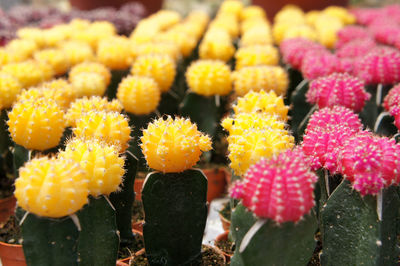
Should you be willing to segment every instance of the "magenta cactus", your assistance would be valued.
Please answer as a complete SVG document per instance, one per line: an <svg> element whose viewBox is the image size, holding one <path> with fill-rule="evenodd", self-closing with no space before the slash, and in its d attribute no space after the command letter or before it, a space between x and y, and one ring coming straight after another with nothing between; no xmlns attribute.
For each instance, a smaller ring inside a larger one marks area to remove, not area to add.
<svg viewBox="0 0 400 266"><path fill-rule="evenodd" d="M388 45L395 45L398 38L399 38L400 34L400 28L398 24L386 23L388 24L382 24L378 23L380 24L374 24L369 27L376 41Z"/></svg>
<svg viewBox="0 0 400 266"><path fill-rule="evenodd" d="M392 115L394 116L398 114L399 113L400 101L400 83L392 88L386 96L383 103L383 107Z"/></svg>
<svg viewBox="0 0 400 266"><path fill-rule="evenodd" d="M344 144L339 155L339 164L341 167L341 172L347 179L353 183L353 187L363 195L371 194L374 195L378 194L382 188L399 183L400 166L399 162L400 158L400 145L396 144L394 139L390 139L385 137L379 137L365 131L348 139Z"/></svg>
<svg viewBox="0 0 400 266"><path fill-rule="evenodd" d="M319 110L312 114L309 120L306 130L306 134L311 131L329 130L330 128L334 128L338 125L342 125L347 127L354 133L361 131L363 126L358 116L348 108L341 106L335 106L331 108L324 108Z"/></svg>
<svg viewBox="0 0 400 266"><path fill-rule="evenodd" d="M366 82L366 84L383 84L385 85L394 84L400 81L400 51L394 48L384 47L377 47L373 49L360 60L358 62L355 67L354 71L355 75Z"/></svg>
<svg viewBox="0 0 400 266"><path fill-rule="evenodd" d="M362 39L372 39L372 36L368 29L364 27L360 26L356 26L352 25L353 26L347 26L338 31L337 36L336 48L338 49L342 47L346 44L355 40Z"/></svg>
<svg viewBox="0 0 400 266"><path fill-rule="evenodd" d="M245 176L244 180L235 182L231 190L231 196L238 199L242 199L243 205L253 212L258 218L268 218L280 223L292 221L297 222L315 206L313 193L314 185L318 178L315 173L310 171L306 158L300 149L295 149L286 151L269 159L263 158L257 163L250 167Z"/></svg>
<svg viewBox="0 0 400 266"><path fill-rule="evenodd" d="M283 41L280 45L280 50L284 61L289 64L295 69L300 69L302 64L303 59L308 51L327 51L325 47L320 44L304 38L292 38Z"/></svg>
<svg viewBox="0 0 400 266"><path fill-rule="evenodd" d="M343 73L347 73L351 75L353 75L354 67L357 62L357 58L339 58L339 60L338 71L336 72Z"/></svg>
<svg viewBox="0 0 400 266"><path fill-rule="evenodd" d="M302 60L301 71L306 79L311 80L324 76L326 76L335 72L339 72L340 70L339 65L340 67L340 61L337 56L328 52L322 51L314 51L306 53L304 59Z"/></svg>
<svg viewBox="0 0 400 266"><path fill-rule="evenodd" d="M368 53L370 51L377 46L376 42L371 38L366 38L364 39L357 39L348 42L337 49L336 54L339 58L356 58L361 57Z"/></svg>
<svg viewBox="0 0 400 266"><path fill-rule="evenodd" d="M360 112L363 108L366 100L370 99L371 95L365 91L364 82L359 79L348 74L338 73L334 73L328 76L321 77L312 81L309 89L306 95L307 101L312 104L317 104L319 108L330 107L337 105L346 107L356 112Z"/></svg>

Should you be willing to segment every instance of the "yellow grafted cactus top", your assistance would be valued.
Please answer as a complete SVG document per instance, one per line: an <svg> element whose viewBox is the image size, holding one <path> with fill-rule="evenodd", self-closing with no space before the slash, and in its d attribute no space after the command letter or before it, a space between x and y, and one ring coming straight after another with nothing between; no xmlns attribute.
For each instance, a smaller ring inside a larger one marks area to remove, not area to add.
<svg viewBox="0 0 400 266"><path fill-rule="evenodd" d="M258 45L271 45L273 42L271 30L269 26L263 25L258 25L253 27L252 27L243 33L243 34L240 41L240 45L241 47Z"/></svg>
<svg viewBox="0 0 400 266"><path fill-rule="evenodd" d="M15 39L11 41L5 46L6 51L14 55L14 61L22 61L27 59L32 56L33 53L38 50L38 46L34 40L24 39Z"/></svg>
<svg viewBox="0 0 400 266"><path fill-rule="evenodd" d="M20 83L16 78L11 75L4 73L0 73L0 110L10 108L16 99L18 94L21 92L22 87Z"/></svg>
<svg viewBox="0 0 400 266"><path fill-rule="evenodd" d="M326 47L332 49L334 48L337 40L337 33L340 29L344 27L343 23L339 18L325 14L321 14L321 15L317 17L314 26L316 31L317 37L318 42L325 46Z"/></svg>
<svg viewBox="0 0 400 266"><path fill-rule="evenodd" d="M117 190L122 181L124 173L124 158L119 156L119 151L118 147L101 142L92 139L88 140L83 140L75 138L68 142L64 151L60 152L59 158L68 159L72 160L80 164L81 168L86 171L89 182L88 184L89 194L94 196L107 195Z"/></svg>
<svg viewBox="0 0 400 266"><path fill-rule="evenodd" d="M67 72L70 65L69 64L68 58L66 54L60 49L48 48L50 49L45 49L38 51L34 53L34 59L39 62L45 63L50 65L54 72L54 74L59 75L65 74Z"/></svg>
<svg viewBox="0 0 400 266"><path fill-rule="evenodd" d="M269 22L266 18L260 17L253 17L255 18L250 18L243 21L240 26L242 35L253 28L260 27L266 28L270 30L270 34L271 32L271 26Z"/></svg>
<svg viewBox="0 0 400 266"><path fill-rule="evenodd" d="M168 91L171 87L175 78L176 72L176 65L174 61L170 56L166 55L145 55L137 58L131 70L131 74L139 76L143 76L153 78L157 83L162 93Z"/></svg>
<svg viewBox="0 0 400 266"><path fill-rule="evenodd" d="M106 82L103 76L97 73L93 72L83 72L77 74L70 78L71 85L74 91L75 97L92 96L103 96L107 88Z"/></svg>
<svg viewBox="0 0 400 266"><path fill-rule="evenodd" d="M198 94L206 96L219 95L227 95L232 89L232 85L230 76L231 74L230 68L223 62L218 60L198 60L190 65L186 73L186 78L189 88L194 92Z"/></svg>
<svg viewBox="0 0 400 266"><path fill-rule="evenodd" d="M128 38L119 36L114 36L102 40L99 42L97 50L97 58L99 62L100 62L109 68L113 70L121 70L129 68L132 62L132 59L130 49L130 42Z"/></svg>
<svg viewBox="0 0 400 266"><path fill-rule="evenodd" d="M104 98L97 96L93 96L89 98L85 96L85 97L75 100L70 106L65 116L68 126L72 126L72 127L76 126L76 122L81 118L82 114L88 113L90 111L110 111L121 112L123 108L122 104L119 100L115 99L110 102L104 96Z"/></svg>
<svg viewBox="0 0 400 266"><path fill-rule="evenodd" d="M282 67L276 66L254 66L252 67L245 67L237 71L233 72L232 76L234 89L238 96L243 96L252 90L256 92L263 90L267 92L273 90L276 94L281 95L285 94L289 83L288 76L286 72Z"/></svg>
<svg viewBox="0 0 400 266"><path fill-rule="evenodd" d="M152 78L139 76L128 76L122 80L118 87L117 96L127 112L132 113L136 115L144 115L149 114L156 110L161 98L161 92L159 88L157 83Z"/></svg>
<svg viewBox="0 0 400 266"><path fill-rule="evenodd" d="M283 40L294 38L304 38L314 41L318 40L317 39L317 32L311 27L307 25L303 24L302 25L298 25L288 28L284 34Z"/></svg>
<svg viewBox="0 0 400 266"><path fill-rule="evenodd" d="M91 46L86 43L78 41L64 41L66 42L62 42L59 46L65 54L66 55L71 66L78 64L82 62L87 61L94 60L95 56Z"/></svg>
<svg viewBox="0 0 400 266"><path fill-rule="evenodd" d="M224 30L228 32L232 39L234 39L238 37L240 29L237 17L233 15L227 14L223 14L219 15L210 23L209 28L219 28Z"/></svg>
<svg viewBox="0 0 400 266"><path fill-rule="evenodd" d="M119 146L121 153L124 152L129 145L131 128L130 128L127 117L117 112L103 111L90 111L90 112L83 114L80 119L76 123L76 127L72 130L76 137L83 138L93 138L97 139L101 141L105 141L106 143Z"/></svg>
<svg viewBox="0 0 400 266"><path fill-rule="evenodd" d="M350 24L354 24L356 21L356 19L354 15L350 13L347 9L339 6L329 6L323 10L323 14L324 13L331 16L339 18L345 25Z"/></svg>
<svg viewBox="0 0 400 266"><path fill-rule="evenodd" d="M290 135L288 131L284 129L285 125L284 122L280 121L276 117L261 113L257 113L247 114L243 113L235 116L234 118L227 118L222 121L222 125L230 134L227 139L228 143L229 158L231 162L230 166L234 171L236 175L243 175L249 167L263 157L269 157L294 146L294 138Z"/></svg>
<svg viewBox="0 0 400 266"><path fill-rule="evenodd" d="M57 218L72 214L79 210L88 202L87 198L88 194L88 181L86 173L76 162L69 160L43 157L33 159L25 164L19 171L19 177L15 183L15 195L19 206L26 210L39 216Z"/></svg>
<svg viewBox="0 0 400 266"><path fill-rule="evenodd" d="M253 5L243 8L240 14L240 17L242 21L255 18L262 18L266 19L267 17L266 13L265 13L264 9L259 6Z"/></svg>
<svg viewBox="0 0 400 266"><path fill-rule="evenodd" d="M172 172L181 172L194 166L198 161L202 152L203 151L207 151L211 149L211 139L197 130L197 126L191 123L189 119L177 118L173 119L169 116L166 120L160 118L149 124L147 129L143 131L143 135L141 138L141 148L149 166L154 169L165 173Z"/></svg>
<svg viewBox="0 0 400 266"><path fill-rule="evenodd" d="M226 13L237 16L238 17L240 16L244 7L244 4L241 2L243 1L235 0L225 0L221 5L219 10L218 11L219 14L224 13Z"/></svg>
<svg viewBox="0 0 400 266"><path fill-rule="evenodd" d="M1 71L10 75L14 76L21 84L23 88L28 88L48 79L47 73L43 73L43 69L38 62L31 60L26 61L15 63L11 63L6 65L2 67Z"/></svg>
<svg viewBox="0 0 400 266"><path fill-rule="evenodd" d="M108 86L110 82L111 78L111 74L109 69L107 67L100 63L94 62L83 62L79 64L78 64L71 68L71 69L69 73L69 80L72 81L76 75L78 75L81 73L96 73L102 76L104 79L106 86Z"/></svg>
<svg viewBox="0 0 400 266"><path fill-rule="evenodd" d="M231 59L235 52L235 48L232 43L231 39L229 35L225 30L219 29L213 29L208 31L199 46L199 55L201 59L212 59L221 60L226 62Z"/></svg>
<svg viewBox="0 0 400 266"><path fill-rule="evenodd" d="M173 31L169 31L157 34L154 38L154 41L159 42L170 42L174 43L177 47L179 47L181 53L183 57L186 57L190 55L196 46L197 44L197 39L193 36L180 31L172 30Z"/></svg>
<svg viewBox="0 0 400 266"><path fill-rule="evenodd" d="M132 42L131 47L131 53L133 57L134 58L138 58L137 57L142 55L157 54L166 54L168 55L176 61L179 59L180 55L180 51L179 47L178 47L171 42L167 42L163 41L165 42L153 42L143 43L139 44Z"/></svg>
<svg viewBox="0 0 400 266"><path fill-rule="evenodd" d="M107 21L95 21L82 30L78 30L72 31L71 35L71 39L72 39L84 42L90 45L93 49L97 49L98 42L111 36L116 35L116 30L113 24Z"/></svg>
<svg viewBox="0 0 400 266"><path fill-rule="evenodd" d="M9 119L7 122L11 136L14 142L28 149L43 151L58 145L62 136L65 126L64 113L54 100L43 98L32 98L16 102L8 115Z"/></svg>
<svg viewBox="0 0 400 266"><path fill-rule="evenodd" d="M289 21L296 24L305 23L305 15L301 8L295 5L286 5L276 14L274 18L274 22L277 23Z"/></svg>
<svg viewBox="0 0 400 266"><path fill-rule="evenodd" d="M249 46L238 49L235 55L236 61L236 69L239 70L246 66L269 65L277 65L279 62L279 54L278 49L271 45L255 45L253 46Z"/></svg>
<svg viewBox="0 0 400 266"><path fill-rule="evenodd" d="M56 100L61 107L65 108L69 108L71 102L73 102L76 98L77 97L71 85L67 80L62 78L57 78L59 79L54 79L43 83L39 86L54 90L56 94L61 93L63 96L61 101Z"/></svg>
<svg viewBox="0 0 400 266"><path fill-rule="evenodd" d="M69 86L65 87L56 88L48 87L43 82L43 86L37 87L32 87L26 90L24 90L17 96L17 101L22 101L29 100L34 101L41 98L49 99L54 100L57 104L62 110L66 110L74 99L74 97L71 91Z"/></svg>
<svg viewBox="0 0 400 266"><path fill-rule="evenodd" d="M17 30L17 37L19 37L21 39L33 41L35 42L38 48L43 47L45 43L44 44L43 30L33 27L25 27Z"/></svg>
<svg viewBox="0 0 400 266"><path fill-rule="evenodd" d="M237 104L233 106L234 111L237 116L241 113L249 113L260 112L271 115L277 115L282 121L287 121L288 117L287 116L289 107L285 105L282 97L276 95L275 91L266 92L262 90L258 92L251 91L244 96L237 99Z"/></svg>

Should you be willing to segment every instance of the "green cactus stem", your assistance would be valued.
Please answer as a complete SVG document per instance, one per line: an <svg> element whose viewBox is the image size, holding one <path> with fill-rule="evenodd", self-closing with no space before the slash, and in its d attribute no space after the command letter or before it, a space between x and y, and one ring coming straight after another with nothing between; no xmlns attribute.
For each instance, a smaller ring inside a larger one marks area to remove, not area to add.
<svg viewBox="0 0 400 266"><path fill-rule="evenodd" d="M303 77L300 71L294 69L288 65L286 65L286 70L288 74L289 78L289 86L285 97L284 100L285 105L290 105L291 103L291 98L290 96L299 84L303 81Z"/></svg>
<svg viewBox="0 0 400 266"><path fill-rule="evenodd" d="M207 217L207 180L202 171L195 169L191 169L180 173L166 173L154 172L149 174L145 181L142 193L142 199L145 215L145 222L143 231L147 257L150 265L201 265L201 245Z"/></svg>
<svg viewBox="0 0 400 266"><path fill-rule="evenodd" d="M119 238L116 221L116 212L114 208L110 203L108 199L103 196L96 198L89 196L89 204L77 213L81 229L78 240L77 251L80 266L114 266L117 259L118 248L119 244ZM71 264L63 264L66 265L73 265Z"/></svg>
<svg viewBox="0 0 400 266"><path fill-rule="evenodd" d="M14 175L16 179L19 175L19 168L21 167L30 159L31 155L31 151L17 144L14 145L13 156L13 161Z"/></svg>
<svg viewBox="0 0 400 266"><path fill-rule="evenodd" d="M312 107L306 100L305 95L308 89L309 85L309 81L303 80L296 88L293 92L290 97L291 98L290 102L291 102L293 108L289 111L289 115L291 118L289 122L290 127L293 133L297 143L301 142L305 127L306 127L308 118L312 113Z"/></svg>
<svg viewBox="0 0 400 266"><path fill-rule="evenodd" d="M110 194L110 200L115 208L116 214L116 219L118 230L120 234L120 244L121 246L133 244L134 240L134 235L132 231L132 212L133 204L135 197L134 188L134 182L137 170L138 162L137 158L129 152L126 152L125 166L126 172L123 179L123 182L121 186L122 190Z"/></svg>
<svg viewBox="0 0 400 266"><path fill-rule="evenodd" d="M370 196L361 197L359 193L352 189L349 181L344 180L331 195L324 206L321 211L321 221L320 225L323 249L321 256L321 265L397 265L399 250L397 244L397 217L399 217L400 203L399 196L397 192L398 188L393 187L383 190L382 197L382 218L378 217L377 210L376 197Z"/></svg>
<svg viewBox="0 0 400 266"><path fill-rule="evenodd" d="M389 114L391 113L385 112L381 112L378 116L376 120L373 128L374 132L382 136L392 136L396 134L397 132L397 128L394 124L394 117Z"/></svg>
<svg viewBox="0 0 400 266"><path fill-rule="evenodd" d="M288 266L305 265L309 262L315 248L315 243L314 235L317 229L317 222L313 214L304 216L302 220L296 223L288 222L279 225L271 220L257 221L254 226L259 226L255 233L251 238L249 242L245 241L247 234L244 238L239 248L244 265L261 266L266 265L266 261L270 265L286 265ZM250 234L252 229L247 232Z"/></svg>
<svg viewBox="0 0 400 266"><path fill-rule="evenodd" d="M1 156L6 152L7 152L12 143L9 135L8 128L6 124L6 122L8 119L7 110L3 109L5 110L0 110L0 156Z"/></svg>
<svg viewBox="0 0 400 266"><path fill-rule="evenodd" d="M253 226L256 221L256 219L251 212L249 212L240 202L232 212L231 218L231 222L230 233L232 239L235 243L236 248L233 256L231 260L231 266L240 266L244 265L241 255L239 252L239 248L241 244L242 240L248 231Z"/></svg>
<svg viewBox="0 0 400 266"><path fill-rule="evenodd" d="M382 102L385 96L388 92L390 88L391 87L385 86L381 85L383 84L379 84L376 86L367 86L367 90L371 95L371 97L369 101L367 101L363 109L360 113L360 117L365 127L370 128L368 129L374 130L377 119L381 112L383 111Z"/></svg>
<svg viewBox="0 0 400 266"><path fill-rule="evenodd" d="M55 266L62 266L69 265L71 266L78 265L77 240L79 233L76 226L70 217L66 217L61 219L50 219L37 216L33 214L25 214L27 215L22 222L23 249L27 264L28 265ZM20 209L18 210L24 212Z"/></svg>
<svg viewBox="0 0 400 266"><path fill-rule="evenodd" d="M107 89L106 94L107 98L110 100L115 99L116 97L117 90L118 86L121 81L125 76L129 75L130 71L129 69L124 69L126 70L112 70L111 73L111 81Z"/></svg>

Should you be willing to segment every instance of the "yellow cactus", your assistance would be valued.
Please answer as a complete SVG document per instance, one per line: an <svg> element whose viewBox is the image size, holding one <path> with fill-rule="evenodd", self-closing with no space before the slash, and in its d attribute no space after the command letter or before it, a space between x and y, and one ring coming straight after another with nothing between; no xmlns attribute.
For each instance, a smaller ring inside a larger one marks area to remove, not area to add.
<svg viewBox="0 0 400 266"><path fill-rule="evenodd" d="M253 17L255 18L250 18L243 21L242 22L240 26L241 34L243 34L247 31L254 27L265 27L271 30L271 26L269 22L266 18L260 17Z"/></svg>
<svg viewBox="0 0 400 266"><path fill-rule="evenodd" d="M273 130L269 128L262 129L253 129L245 130L239 135L232 135L227 138L229 144L228 149L229 153L228 157L231 161L230 166L234 171L236 175L242 176L251 165L257 162L263 157L270 157L275 154L279 153L294 146L294 138L285 130L279 130L277 129Z"/></svg>
<svg viewBox="0 0 400 266"><path fill-rule="evenodd" d="M35 41L27 39L14 39L7 44L5 49L10 53L14 55L14 61L17 62L25 60L32 56L33 53L38 50L38 47Z"/></svg>
<svg viewBox="0 0 400 266"><path fill-rule="evenodd" d="M83 29L81 30L72 31L71 35L71 39L84 42L88 44L94 49L96 49L98 45L99 41L110 37L114 35L116 35L116 31L115 26L111 23L107 21L95 21Z"/></svg>
<svg viewBox="0 0 400 266"><path fill-rule="evenodd" d="M80 209L87 203L88 189L87 185L88 181L86 173L77 163L70 160L43 157L33 159L25 164L19 171L19 177L15 183L15 196L17 199L18 205L27 211L35 214L39 216L57 218L73 214Z"/></svg>
<svg viewBox="0 0 400 266"><path fill-rule="evenodd" d="M221 29L213 29L208 31L199 46L199 55L201 59L212 59L221 60L226 62L231 59L235 52L235 48L228 33Z"/></svg>
<svg viewBox="0 0 400 266"><path fill-rule="evenodd" d="M243 134L247 130L258 130L262 129L281 130L285 130L285 123L279 119L279 117L264 113L239 113L241 114L236 114L233 118L229 117L226 118L221 121L221 124L224 129L229 132L229 135L239 135Z"/></svg>
<svg viewBox="0 0 400 266"><path fill-rule="evenodd" d="M72 87L77 98L85 96L103 96L107 88L106 81L102 75L94 72L84 72L74 75L70 80Z"/></svg>
<svg viewBox="0 0 400 266"><path fill-rule="evenodd" d="M275 15L274 20L275 23L286 22L291 22L297 24L301 24L305 23L305 16L303 11L298 6L292 5L286 5Z"/></svg>
<svg viewBox="0 0 400 266"><path fill-rule="evenodd" d="M118 36L114 36L102 40L98 43L97 54L97 58L99 62L100 62L109 68L113 70L121 70L129 68L132 62L130 43L129 39L125 37Z"/></svg>
<svg viewBox="0 0 400 266"><path fill-rule="evenodd" d="M255 26L244 32L240 41L240 45L241 47L258 45L272 45L273 41L271 31L269 27L270 26L261 25L259 26Z"/></svg>
<svg viewBox="0 0 400 266"><path fill-rule="evenodd" d="M275 43L279 45L284 39L286 32L296 24L294 24L290 22L278 22L280 23L275 23L272 27L272 33Z"/></svg>
<svg viewBox="0 0 400 266"><path fill-rule="evenodd" d="M28 149L41 151L56 147L59 143L65 127L64 114L62 110L54 100L42 98L28 99L16 102L8 115L9 119L7 122L11 136L14 142Z"/></svg>
<svg viewBox="0 0 400 266"><path fill-rule="evenodd" d="M74 79L74 75L75 76L81 73L96 73L102 76L104 79L106 86L108 86L111 80L111 75L110 71L107 67L100 63L94 62L83 62L79 64L78 64L71 68L70 72L69 73L69 77L70 81Z"/></svg>
<svg viewBox="0 0 400 266"><path fill-rule="evenodd" d="M0 110L10 108L16 99L22 88L21 84L20 83L16 78L11 75L4 73L0 73Z"/></svg>
<svg viewBox="0 0 400 266"><path fill-rule="evenodd" d="M227 0L223 1L218 11L219 15L221 13L226 13L237 16L238 17L240 16L244 7L244 4L241 2L243 1L235 0Z"/></svg>
<svg viewBox="0 0 400 266"><path fill-rule="evenodd" d="M70 65L69 64L68 58L65 54L63 50L59 49L55 49L49 48L51 49L45 49L35 52L33 57L36 61L47 64L52 68L55 75L61 75L66 73L67 72Z"/></svg>
<svg viewBox="0 0 400 266"><path fill-rule="evenodd" d="M162 93L168 91L171 87L174 81L176 73L176 65L174 61L170 56L166 55L145 55L137 58L131 69L131 74L140 76L144 76L152 78L156 81Z"/></svg>
<svg viewBox="0 0 400 266"><path fill-rule="evenodd" d="M239 70L246 66L269 65L277 65L279 62L279 53L278 49L271 45L255 45L253 46L243 47L238 50L235 55L236 61L236 69Z"/></svg>
<svg viewBox="0 0 400 266"><path fill-rule="evenodd" d="M32 27L25 27L17 30L17 37L19 37L21 39L27 40L34 41L39 48L44 46L44 43L43 32L41 29Z"/></svg>
<svg viewBox="0 0 400 266"><path fill-rule="evenodd" d="M263 8L259 6L253 5L243 8L240 14L240 17L242 21L255 18L262 18L266 19L267 17L267 16Z"/></svg>
<svg viewBox="0 0 400 266"><path fill-rule="evenodd" d="M55 101L59 107L60 107L64 110L68 109L70 104L75 98L71 90L70 91L70 86L64 87L58 87L56 88L51 86L51 83L43 83L43 85L39 87L32 87L28 89L22 91L17 97L17 101L22 101L29 100L34 101L41 98L50 99ZM46 84L50 84L50 86L46 86Z"/></svg>
<svg viewBox="0 0 400 266"><path fill-rule="evenodd" d="M153 20L158 26L161 31L167 29L176 24L180 22L182 18L180 14L178 12L170 10L161 10L154 14L149 17L148 19Z"/></svg>
<svg viewBox="0 0 400 266"><path fill-rule="evenodd" d="M75 100L70 106L65 116L68 126L72 126L72 127L76 126L76 122L80 119L82 115L91 111L107 111L122 112L123 107L120 101L115 99L110 102L105 98L97 96L93 96L89 98L85 96L85 97Z"/></svg>
<svg viewBox="0 0 400 266"><path fill-rule="evenodd" d="M180 52L179 47L178 47L171 42L148 42L150 43L138 44L133 43L131 46L131 53L133 57L133 58L137 58L139 56L153 54L166 54L168 55L176 61L178 60L180 56Z"/></svg>
<svg viewBox="0 0 400 266"><path fill-rule="evenodd" d="M94 138L107 143L111 145L117 145L120 149L120 153L124 152L129 145L130 135L131 130L128 121L127 117L117 112L103 111L89 111L81 116L81 118L76 122L76 126L73 130L74 136L81 138Z"/></svg>
<svg viewBox="0 0 400 266"><path fill-rule="evenodd" d="M330 6L326 8L322 11L322 12L328 15L335 17L339 19L345 24L354 24L356 21L356 19L354 15L349 12L346 8L338 6Z"/></svg>
<svg viewBox="0 0 400 266"><path fill-rule="evenodd" d="M124 173L124 158L119 156L119 149L115 146L106 144L93 139L85 140L74 138L68 142L64 151L60 152L58 157L61 158L74 161L80 164L81 168L86 171L89 182L88 184L89 194L94 196L107 195L117 190L122 181Z"/></svg>
<svg viewBox="0 0 400 266"><path fill-rule="evenodd" d="M297 25L289 28L284 34L283 40L288 39L295 38L299 38L299 37L308 39L314 41L318 40L317 39L317 34L315 30L311 27L305 24L300 24L302 25Z"/></svg>
<svg viewBox="0 0 400 266"><path fill-rule="evenodd" d="M35 61L31 60L17 63L11 63L6 65L2 67L1 71L10 75L14 76L21 84L23 88L26 88L37 84L48 79L47 73L44 73L41 65Z"/></svg>
<svg viewBox="0 0 400 266"><path fill-rule="evenodd" d="M191 66L187 69L186 76L187 84L192 91L198 94L206 96L219 95L225 95L229 94L232 89L232 85L230 76L231 72L229 66L223 62L218 60L199 60L189 65Z"/></svg>
<svg viewBox="0 0 400 266"><path fill-rule="evenodd" d="M195 48L197 44L197 39L193 36L189 35L184 32L174 31L168 31L166 32L160 33L155 36L154 41L159 42L171 42L178 46L183 57L188 57L192 52Z"/></svg>
<svg viewBox="0 0 400 266"><path fill-rule="evenodd" d="M200 158L202 151L207 151L211 149L211 139L197 130L197 126L191 123L189 119L178 118L172 119L169 115L166 120L160 118L149 124L147 129L143 131L143 135L141 138L141 148L149 166L154 169L165 173L174 172L181 172L194 166Z"/></svg>
<svg viewBox="0 0 400 266"><path fill-rule="evenodd" d="M62 42L59 46L65 54L66 55L71 66L81 63L81 62L93 60L95 57L94 53L91 47L91 46L86 43L77 41L64 41L66 42Z"/></svg>
<svg viewBox="0 0 400 266"><path fill-rule="evenodd" d="M264 90L260 90L262 91L256 92L251 91L244 96L237 99L237 104L232 107L236 115L238 115L241 113L249 113L260 112L271 115L275 115L279 117L282 121L287 121L288 117L287 116L289 107L285 105L282 96L277 96L275 92L271 90L268 94Z"/></svg>
<svg viewBox="0 0 400 266"><path fill-rule="evenodd" d="M238 22L237 17L232 15L226 14L222 14L224 15L220 15L217 17L210 23L209 28L219 28L224 30L229 33L232 39L237 38L239 34L239 30L240 30Z"/></svg>
<svg viewBox="0 0 400 266"><path fill-rule="evenodd" d="M151 78L139 76L128 76L122 80L118 87L117 97L121 102L127 112L137 115L145 115L154 112L158 105L160 101L161 97L161 92L159 88L157 83Z"/></svg>
<svg viewBox="0 0 400 266"><path fill-rule="evenodd" d="M307 12L305 16L307 24L312 26L315 25L316 21L320 15L321 13L321 11L317 10L312 10L308 12Z"/></svg>
<svg viewBox="0 0 400 266"><path fill-rule="evenodd" d="M282 67L276 66L255 66L253 67L245 67L240 70L233 72L232 76L233 82L233 86L235 91L238 96L243 96L252 90L256 92L263 90L267 92L272 91L279 95L285 95L289 82L287 72Z"/></svg>

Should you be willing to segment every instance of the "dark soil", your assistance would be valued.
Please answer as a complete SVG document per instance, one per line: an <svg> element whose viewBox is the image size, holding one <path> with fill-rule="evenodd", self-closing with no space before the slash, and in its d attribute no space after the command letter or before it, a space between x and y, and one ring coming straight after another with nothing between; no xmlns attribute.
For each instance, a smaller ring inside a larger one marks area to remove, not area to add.
<svg viewBox="0 0 400 266"><path fill-rule="evenodd" d="M229 240L229 237L227 240L223 240L215 241L215 246L217 247L224 252L229 255L233 255L235 248L235 243Z"/></svg>
<svg viewBox="0 0 400 266"><path fill-rule="evenodd" d="M19 221L17 219L13 214L7 221L6 223L0 224L0 241L3 242L10 244L22 244L22 236L21 229L19 225Z"/></svg>
<svg viewBox="0 0 400 266"><path fill-rule="evenodd" d="M142 235L136 234L135 235L135 241L130 245L122 247L120 247L120 249L118 252L118 259L121 259L133 256L133 254L144 248L144 240Z"/></svg>
<svg viewBox="0 0 400 266"><path fill-rule="evenodd" d="M317 232L315 236L316 240L317 240L317 244L312 257L310 260L310 261L307 266L321 266L321 265L319 257L319 253L321 252L322 248L321 236L320 232Z"/></svg>
<svg viewBox="0 0 400 266"><path fill-rule="evenodd" d="M224 202L223 207L219 212L226 220L230 221L231 219L231 208L230 203L229 201L225 203Z"/></svg>
<svg viewBox="0 0 400 266"><path fill-rule="evenodd" d="M141 221L144 220L144 214L143 203L140 201L135 200L133 204L132 213L132 221L135 222Z"/></svg>
<svg viewBox="0 0 400 266"><path fill-rule="evenodd" d="M207 246L203 245L202 248L202 266L218 266L225 265L223 262L223 258L217 253L214 250ZM145 254L141 254L143 255L137 256L130 262L130 265L135 266L148 266L149 264L145 256Z"/></svg>

